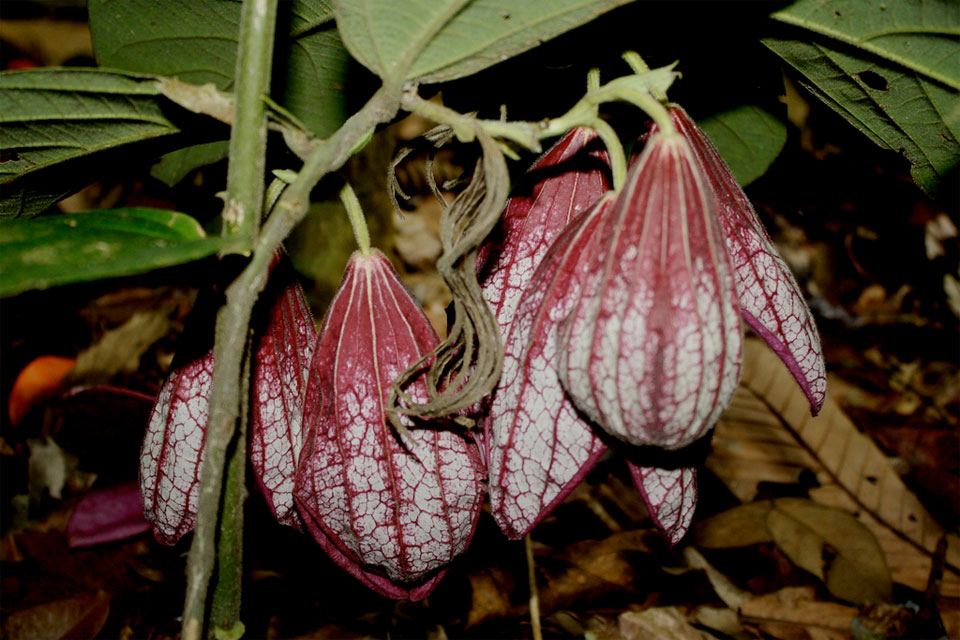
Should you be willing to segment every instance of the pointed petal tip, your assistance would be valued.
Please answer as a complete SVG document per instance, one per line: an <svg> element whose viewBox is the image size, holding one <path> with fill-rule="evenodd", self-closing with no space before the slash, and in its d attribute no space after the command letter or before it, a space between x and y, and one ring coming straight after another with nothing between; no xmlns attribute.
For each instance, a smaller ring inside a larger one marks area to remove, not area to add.
<svg viewBox="0 0 960 640"><path fill-rule="evenodd" d="M755 316L743 308L741 312L746 322L764 341L770 349L774 351L790 372L808 400L812 416L818 415L825 401L826 393L826 377L823 357L818 336L816 342L810 345L810 350L805 359L805 366L801 366L797 359L797 354L791 346L783 343L778 336L764 326Z"/></svg>

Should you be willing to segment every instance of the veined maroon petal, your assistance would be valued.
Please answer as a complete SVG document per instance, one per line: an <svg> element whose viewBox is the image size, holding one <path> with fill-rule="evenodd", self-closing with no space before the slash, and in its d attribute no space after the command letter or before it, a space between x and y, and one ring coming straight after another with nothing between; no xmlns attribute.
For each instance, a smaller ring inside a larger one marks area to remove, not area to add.
<svg viewBox="0 0 960 640"><path fill-rule="evenodd" d="M759 220L751 203L712 143L681 107L673 107L670 111L677 130L687 139L708 182L717 197L720 223L735 272L735 283L744 319L778 355L793 375L809 400L814 415L818 412L825 398L826 376L819 336L810 310L793 275L777 251Z"/></svg>
<svg viewBox="0 0 960 640"><path fill-rule="evenodd" d="M258 340L254 375L251 429L251 453L255 473L278 520L297 526L296 515L291 511L293 478L301 431L299 411L306 367L313 347L311 336L315 334L309 310L289 261L278 252L271 266L271 277L256 310L267 309L266 323ZM140 483L146 519L153 524L156 539L172 545L193 528L196 515L208 413L209 394L214 365L214 354L208 337L197 336L199 325L192 325L184 335L177 357L178 363L165 381L154 405L141 450L140 465Z"/></svg>
<svg viewBox="0 0 960 640"><path fill-rule="evenodd" d="M201 464L207 424L209 391L213 373L213 350L173 370L164 383L154 405L140 454L140 484L144 505L144 516L153 526L156 539L166 544L174 544L186 533L192 530L196 519Z"/></svg>
<svg viewBox="0 0 960 640"><path fill-rule="evenodd" d="M310 368L304 412L308 432L295 483L295 501L307 527L335 561L374 590L391 597L417 599L427 596L444 566L465 549L473 533L482 502L482 476L474 443L440 425L405 423L420 444L411 447L402 442L385 415L384 405L392 380L439 341L428 320L400 282L388 260L379 251L367 256L357 252L350 260L341 287L326 314ZM419 381L407 388L416 401L426 401L426 386Z"/></svg>
<svg viewBox="0 0 960 640"><path fill-rule="evenodd" d="M295 509L293 491L297 465L303 440L302 413L306 380L316 341L316 332L310 310L289 260L280 260L278 253L265 296L276 298L270 307L265 331L259 339L254 358L253 396L250 430L251 434L250 455L254 473L271 510L279 522L300 528L300 521ZM283 284L282 290L277 296L276 289Z"/></svg>
<svg viewBox="0 0 960 640"><path fill-rule="evenodd" d="M728 403L738 381L742 335L730 261L722 242L713 202L687 143L678 135L653 135L631 170L626 185L596 231L595 250L585 255L583 294L560 329L560 378L577 407L611 434L629 443L675 449L691 443L709 430Z"/></svg>
<svg viewBox="0 0 960 640"><path fill-rule="evenodd" d="M576 128L571 130L533 165L514 196L510 198L497 226L479 251L477 263L484 296L497 318L502 334L506 336L523 291L552 243L569 222L596 202L610 187L607 175L608 157L594 131L584 128Z"/></svg>
<svg viewBox="0 0 960 640"><path fill-rule="evenodd" d="M608 176L609 158L595 132L586 128L575 128L568 132L532 166L508 202L497 225L478 252L477 270L483 293L497 320L502 335L506 338L523 293L553 241L572 220L596 202L610 187ZM484 464L488 465L491 422L489 408L492 397L481 402L473 413L482 414L483 448Z"/></svg>
<svg viewBox="0 0 960 640"><path fill-rule="evenodd" d="M606 448L587 422L583 420L564 391L558 379L556 329L581 294L579 283L582 276L582 255L591 251L596 228L613 201L605 198L572 222L558 237L527 286L506 338L503 372L492 402L488 440L489 492L493 516L509 538L521 538L550 512L579 483Z"/></svg>
<svg viewBox="0 0 960 640"><path fill-rule="evenodd" d="M672 546L677 544L684 536L689 528L696 508L697 498L696 467L682 467L669 469L654 467L641 467L628 462L629 470L655 524L664 534Z"/></svg>

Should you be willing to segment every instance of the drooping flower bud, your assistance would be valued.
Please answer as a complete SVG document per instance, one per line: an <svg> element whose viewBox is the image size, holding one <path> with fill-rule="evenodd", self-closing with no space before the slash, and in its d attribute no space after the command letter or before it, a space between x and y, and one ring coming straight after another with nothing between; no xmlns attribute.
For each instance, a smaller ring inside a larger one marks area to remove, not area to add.
<svg viewBox="0 0 960 640"><path fill-rule="evenodd" d="M653 134L628 175L626 186L583 244L591 249L582 253L584 275L579 299L562 322L556 337L559 348L559 377L576 406L607 432L631 444L675 449L688 445L706 433L726 406L738 381L742 337L732 271L716 217L714 201L688 145L680 135Z"/></svg>
<svg viewBox="0 0 960 640"><path fill-rule="evenodd" d="M764 339L786 365L808 398L813 415L818 412L825 398L826 378L819 336L810 310L794 277L774 246L759 220L751 203L712 143L681 107L675 106L669 110L678 132L686 138L709 185L716 197L720 226L735 272L735 282L742 316L749 326Z"/></svg>
<svg viewBox="0 0 960 640"><path fill-rule="evenodd" d="M491 506L495 518L508 536L519 539L574 488L606 448L588 425L577 416L556 379L539 379L531 385L538 388L522 391L517 386L528 387L527 377L517 364L529 335L518 335L507 348L504 375L494 397L505 387L508 398L526 394L554 398L557 403L548 407L546 413L535 420L499 402L496 414L488 412L483 421L490 479ZM574 128L536 162L515 191L496 228L481 249L477 267L485 297L496 317L503 337L508 340L514 315L545 253L567 225L599 199L609 188L607 155L595 133L588 129ZM525 458L535 459L548 450L558 463L529 473L518 462ZM550 277L543 275L538 284Z"/></svg>
<svg viewBox="0 0 960 640"><path fill-rule="evenodd" d="M258 332L251 410L251 454L256 476L276 517L282 522L298 527L295 513L291 512L293 479L300 439L299 409L302 402L303 376L313 348L315 331L306 301L290 264L279 252L273 259L271 278L255 309L255 316L266 316L265 323ZM153 524L155 537L166 544L174 544L186 533L192 530L196 519L200 478L208 417L209 396L213 373L212 323L208 322L203 336L200 324L190 325L182 338L173 369L164 383L153 408L140 454L140 484L146 519Z"/></svg>
<svg viewBox="0 0 960 640"><path fill-rule="evenodd" d="M279 522L300 528L300 520L296 513L293 497L294 480L303 439L302 414L307 375L316 343L316 331L308 304L296 280L291 261L275 259L271 278L275 281L291 283L269 309L265 330L258 341L253 363L253 395L250 428L250 460L257 480L272 512Z"/></svg>
<svg viewBox="0 0 960 640"><path fill-rule="evenodd" d="M427 318L407 292L386 257L376 251L369 254L355 253L348 264L341 287L326 313L310 369L304 411L307 434L296 479L295 497L299 512L311 533L338 564L373 589L387 596L416 600L425 597L441 578L444 566L465 549L471 537L482 503L482 474L474 444L458 431L445 429L443 424L420 424L401 418L418 445L401 438L391 425L383 407L392 381L439 341ZM406 388L416 401L426 401L425 384L418 380Z"/></svg>
<svg viewBox="0 0 960 640"><path fill-rule="evenodd" d="M584 256L589 255L597 241L596 228L613 204L612 199L604 198L571 222L555 241L527 286L506 338L503 372L493 398L487 442L488 454L489 492L493 516L509 538L521 538L555 507L579 483L606 448L589 423L582 418L561 385L557 372L558 345L556 339L558 325L575 305L582 292L580 285L584 277Z"/></svg>

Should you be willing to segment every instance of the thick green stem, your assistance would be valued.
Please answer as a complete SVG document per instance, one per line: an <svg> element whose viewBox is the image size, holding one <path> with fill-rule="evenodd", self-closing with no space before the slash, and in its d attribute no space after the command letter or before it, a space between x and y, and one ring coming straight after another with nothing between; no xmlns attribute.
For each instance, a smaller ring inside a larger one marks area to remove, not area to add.
<svg viewBox="0 0 960 640"><path fill-rule="evenodd" d="M240 610L242 590L243 558L243 506L247 496L245 480L247 455L247 431L249 414L251 369L251 340L248 341L241 380L241 412L239 424L229 455L217 542L216 583L213 591L210 618L212 630L220 629L234 635L240 620Z"/></svg>
<svg viewBox="0 0 960 640"><path fill-rule="evenodd" d="M214 546L218 511L224 472L225 451L234 433L240 405L240 370L252 309L256 300L266 283L270 261L283 240L307 212L310 192L321 177L343 165L351 151L369 130L392 119L398 110L401 92L399 86L384 86L331 137L318 143L293 182L284 192L254 243L254 253L246 268L226 290L226 303L217 314L214 375L211 385L207 437L202 468L197 521L187 565L187 589L183 628L183 640L197 640L202 632L207 591L215 557Z"/></svg>
<svg viewBox="0 0 960 640"><path fill-rule="evenodd" d="M223 234L235 237L236 243L229 248L236 253L249 253L260 221L264 189L265 155L267 132L266 106L262 98L269 93L277 8L277 0L246 0L243 5L235 76L236 80L235 109L230 144L226 202L223 212Z"/></svg>
<svg viewBox="0 0 960 640"><path fill-rule="evenodd" d="M371 245L369 232L361 205L357 196L349 182L346 181L340 192L340 198L345 208L356 240L360 250L365 255L369 255L371 251Z"/></svg>
<svg viewBox="0 0 960 640"><path fill-rule="evenodd" d="M262 98L269 90L277 6L277 0L245 0L242 10L236 70L237 86L233 127L231 135L226 197L223 212L224 234L236 238L231 251L249 254L259 226L263 203L267 126L265 106ZM241 359L245 351L250 309L244 311L229 304L218 312L216 341L214 352L215 369L212 384L197 520L188 563L182 635L185 640L197 640L203 633L207 594L214 565L214 550L221 504L222 480L227 448L233 436L239 411ZM221 565L235 565L238 573L242 564L240 538L227 546L235 558L221 558ZM225 602L222 606L228 610L239 606L240 589L238 583L232 592L236 602ZM239 514L242 527L242 496L238 504L231 506L230 519ZM239 482L241 493L244 478L241 467ZM225 326L237 327L232 331L224 331ZM230 589L221 597L230 599ZM227 538L240 532L227 532Z"/></svg>

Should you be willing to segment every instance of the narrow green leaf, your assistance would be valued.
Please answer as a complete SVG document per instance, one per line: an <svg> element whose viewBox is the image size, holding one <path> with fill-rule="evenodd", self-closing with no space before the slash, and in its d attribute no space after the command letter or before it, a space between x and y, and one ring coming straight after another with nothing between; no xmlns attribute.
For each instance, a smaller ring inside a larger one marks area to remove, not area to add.
<svg viewBox="0 0 960 640"><path fill-rule="evenodd" d="M774 19L819 33L831 39L857 48L956 89L960 89L960 7L955 0L912 0L908 2L895 0L799 0L785 9L771 15Z"/></svg>
<svg viewBox="0 0 960 640"><path fill-rule="evenodd" d="M762 176L780 153L786 141L787 135L785 122L759 106L747 104L730 110L708 116L698 123L714 144L740 184L745 186Z"/></svg>
<svg viewBox="0 0 960 640"><path fill-rule="evenodd" d="M957 91L893 63L886 62L868 54L861 57L848 48L836 49L822 43L797 40L763 39L763 43L806 77L800 82L878 145L902 153L913 165L911 172L916 183L927 192L935 193L942 178L960 163L960 95Z"/></svg>
<svg viewBox="0 0 960 640"><path fill-rule="evenodd" d="M159 160L151 169L151 176L172 187L178 183L195 169L215 163L227 157L229 149L229 142L224 140L195 145L174 151L164 155Z"/></svg>
<svg viewBox="0 0 960 640"><path fill-rule="evenodd" d="M177 77L182 81L196 84L213 83L220 89L232 90L235 65L241 2L221 0L90 0L88 7L95 53L99 63L105 66ZM280 3L278 21L288 35L277 38L274 77L274 97L319 136L329 135L339 127L347 116L345 90L349 58L334 27L330 5L324 0L295 0Z"/></svg>
<svg viewBox="0 0 960 640"><path fill-rule="evenodd" d="M127 208L18 220L0 226L0 296L8 296L32 289L43 289L51 286L133 274L191 261L213 254L226 242L221 237L207 237L198 222L186 214L171 211L143 208Z"/></svg>
<svg viewBox="0 0 960 640"><path fill-rule="evenodd" d="M96 69L51 68L0 73L0 125L4 134L0 138L0 183L6 183L54 164L123 145L177 133L178 129L162 112L153 78Z"/></svg>
<svg viewBox="0 0 960 640"><path fill-rule="evenodd" d="M394 2L387 0L334 0L338 26L347 48L354 57L383 79L398 80L416 78L423 82L442 82L466 76L527 50L562 33L588 22L599 15L631 0L539 0L535 2L518 2L512 0L439 0L430 3Z"/></svg>

